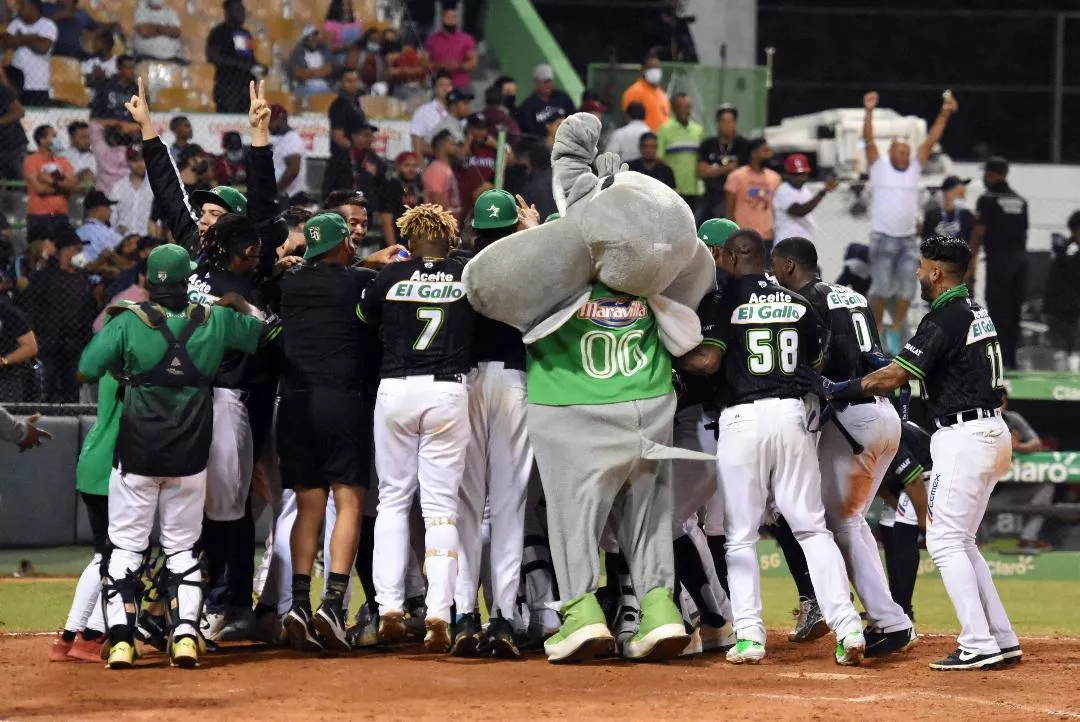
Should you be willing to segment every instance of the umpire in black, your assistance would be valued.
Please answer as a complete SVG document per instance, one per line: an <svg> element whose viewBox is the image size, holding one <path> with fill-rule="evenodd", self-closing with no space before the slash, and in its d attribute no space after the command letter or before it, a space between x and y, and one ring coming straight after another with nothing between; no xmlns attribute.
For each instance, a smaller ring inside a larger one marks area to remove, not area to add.
<svg viewBox="0 0 1080 722"><path fill-rule="evenodd" d="M1029 221L1027 201L1007 183L1008 163L1003 157L992 157L985 163L983 179L986 190L978 199L976 207L976 224L971 236L972 259L968 271L968 283L973 283L980 247L986 251L986 277L985 294L987 309L995 323L1006 368L1016 369L1016 352L1020 339L1021 308L1025 298L1027 270L1026 244Z"/></svg>

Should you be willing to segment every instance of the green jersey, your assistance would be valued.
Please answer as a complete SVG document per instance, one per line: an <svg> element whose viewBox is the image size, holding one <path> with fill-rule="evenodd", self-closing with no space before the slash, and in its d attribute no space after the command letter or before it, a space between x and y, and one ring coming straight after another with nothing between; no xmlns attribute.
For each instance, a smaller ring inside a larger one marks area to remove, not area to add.
<svg viewBox="0 0 1080 722"><path fill-rule="evenodd" d="M527 346L528 401L532 404L558 406L607 404L646 399L665 395L673 390L671 376L672 366L671 357L661 341L656 320L645 299L614 291L599 283L595 283L589 300L555 332Z"/></svg>
<svg viewBox="0 0 1080 722"><path fill-rule="evenodd" d="M657 130L658 157L671 167L676 183L676 191L683 196L701 196L705 187L697 174L698 150L705 137L704 127L690 119L685 127L673 116Z"/></svg>
<svg viewBox="0 0 1080 722"><path fill-rule="evenodd" d="M108 495L109 480L114 461L116 443L119 432L121 409L119 384L111 374L107 373L99 380L97 418L93 426L85 437L77 464L76 475L76 487L78 491L95 495Z"/></svg>

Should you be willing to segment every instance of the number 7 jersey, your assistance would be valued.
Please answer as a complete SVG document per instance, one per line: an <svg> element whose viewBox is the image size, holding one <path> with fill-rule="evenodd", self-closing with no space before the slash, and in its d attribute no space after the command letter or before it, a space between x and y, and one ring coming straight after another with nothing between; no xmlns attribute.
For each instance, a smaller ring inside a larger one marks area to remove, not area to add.
<svg viewBox="0 0 1080 722"><path fill-rule="evenodd" d="M722 292L706 296L698 310L705 344L713 345L725 352L718 376L719 406L724 407L772 398L801 398L808 390L795 376L798 365L817 366L822 359L816 316L808 301L759 275L751 275L731 280Z"/></svg>
<svg viewBox="0 0 1080 722"><path fill-rule="evenodd" d="M357 313L361 319L377 327L383 344L381 379L419 375L467 373L470 369L470 356L474 319L474 312L467 300L461 277L468 256L453 251L446 259L415 258L386 265L365 289Z"/></svg>

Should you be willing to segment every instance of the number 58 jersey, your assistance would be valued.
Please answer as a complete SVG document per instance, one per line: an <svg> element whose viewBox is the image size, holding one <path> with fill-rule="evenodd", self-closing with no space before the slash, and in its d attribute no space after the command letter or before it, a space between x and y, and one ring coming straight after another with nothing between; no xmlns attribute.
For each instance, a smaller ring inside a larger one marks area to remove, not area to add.
<svg viewBox="0 0 1080 722"><path fill-rule="evenodd" d="M673 391L671 357L661 341L656 320L646 300L610 289L600 283L595 283L589 299L557 330L527 346L527 368L528 400L531 404L555 406L607 404L640 400L662 396Z"/></svg>
<svg viewBox="0 0 1080 722"><path fill-rule="evenodd" d="M468 256L454 252L444 259L415 258L386 265L364 290L362 300L357 312L361 319L377 327L383 346L381 379L419 375L467 373L470 369L470 356L474 318L474 312L468 302L461 278Z"/></svg>
<svg viewBox="0 0 1080 722"><path fill-rule="evenodd" d="M699 308L704 342L718 347L725 353L718 377L718 405L724 407L772 398L801 398L808 390L795 378L798 365L816 366L822 359L816 316L810 305L804 298L769 281L762 275L751 275L731 280L721 295L716 293L706 296Z"/></svg>

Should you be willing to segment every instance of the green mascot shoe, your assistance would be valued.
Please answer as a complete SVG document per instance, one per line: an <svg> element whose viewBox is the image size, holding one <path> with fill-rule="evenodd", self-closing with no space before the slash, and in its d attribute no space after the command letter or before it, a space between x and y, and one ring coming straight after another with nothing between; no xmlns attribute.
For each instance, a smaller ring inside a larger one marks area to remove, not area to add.
<svg viewBox="0 0 1080 722"><path fill-rule="evenodd" d="M638 632L624 645L623 654L627 659L639 661L661 661L677 657L687 646L691 637L687 632L680 612L674 603L672 590L660 586L648 591L641 601L641 623Z"/></svg>
<svg viewBox="0 0 1080 722"><path fill-rule="evenodd" d="M587 661L597 656L614 652L614 638L607 625L604 613L594 594L589 593L563 604L561 612L562 623L559 630L545 641L544 648L549 662L555 663Z"/></svg>

